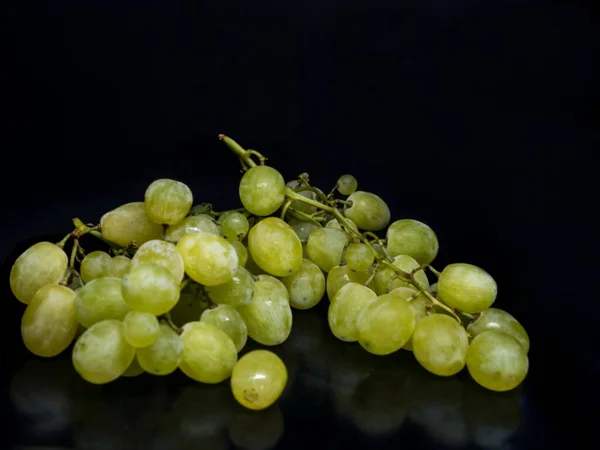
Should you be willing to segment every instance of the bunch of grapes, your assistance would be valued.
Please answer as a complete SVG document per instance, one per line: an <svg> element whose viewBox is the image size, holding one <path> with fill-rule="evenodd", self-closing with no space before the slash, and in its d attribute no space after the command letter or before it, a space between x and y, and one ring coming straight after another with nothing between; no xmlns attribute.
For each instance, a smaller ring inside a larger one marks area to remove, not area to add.
<svg viewBox="0 0 600 450"><path fill-rule="evenodd" d="M29 351L41 357L53 357L71 348L74 369L89 383L102 384L146 373L163 377L179 369L196 382L214 384L229 379L235 400L249 409L264 409L278 400L287 383L287 368L278 356L266 349L253 351L237 358L249 338L266 347L281 345L290 336L294 311L316 307L327 294L329 305L327 318L332 335L343 341L356 342L366 351L376 355L389 355L400 350L412 352L420 365L435 375L449 377L466 368L476 382L488 389L501 392L516 388L528 373L529 335L510 313L493 307L498 287L490 274L476 266L464 263L449 264L440 273L431 266L438 253L438 238L429 226L413 219L391 220L390 210L382 198L372 193L357 190L357 181L352 175L341 176L329 194L312 185L306 173L289 182L256 151L246 150L226 136L219 136L239 158L245 172L238 187L242 208L217 213L210 204L194 205L191 189L177 180L160 179L149 184L143 202L127 203L105 214L97 226L74 219L75 229L57 243L39 242L19 256L10 273L10 286L16 298L27 306L22 317L22 340ZM107 243L111 250L86 252L79 241L83 235L93 235ZM72 248L68 257L65 247L70 241Z"/></svg>

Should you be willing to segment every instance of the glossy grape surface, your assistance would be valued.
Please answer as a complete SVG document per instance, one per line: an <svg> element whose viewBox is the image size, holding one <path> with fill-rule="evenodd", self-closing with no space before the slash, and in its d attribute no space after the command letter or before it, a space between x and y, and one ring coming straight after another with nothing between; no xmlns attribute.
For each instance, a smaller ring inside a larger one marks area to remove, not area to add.
<svg viewBox="0 0 600 450"><path fill-rule="evenodd" d="M113 210L103 215L100 223L102 236L109 241L114 243L122 247L127 247L134 242L139 246L148 241L154 239L161 239L163 236L163 226L151 220L147 213L143 202L134 202L120 206Z"/></svg>
<svg viewBox="0 0 600 450"><path fill-rule="evenodd" d="M359 340L358 326L358 322L361 316L367 307L377 299L377 295L369 288L357 283L348 283L341 287L332 300L329 307L328 314L328 320L331 331L338 339L349 342L355 342Z"/></svg>
<svg viewBox="0 0 600 450"><path fill-rule="evenodd" d="M473 314L480 312L490 307L495 301L497 294L497 286L495 280L484 270L474 265L461 263L447 265L442 272L438 280L438 296L448 305L452 307L468 313Z"/></svg>
<svg viewBox="0 0 600 450"><path fill-rule="evenodd" d="M221 236L221 230L219 227L209 215L200 214L198 215L187 217L178 223L167 228L165 232L164 239L169 242L176 243L184 236L191 233L204 232L218 236Z"/></svg>
<svg viewBox="0 0 600 450"><path fill-rule="evenodd" d="M81 262L80 273L82 280L86 283L94 279L108 276L108 272L112 259L110 255L103 251L94 251L87 254Z"/></svg>
<svg viewBox="0 0 600 450"><path fill-rule="evenodd" d="M75 309L77 320L81 325L87 328L98 322L110 319L119 320L123 320L127 313L131 311L130 307L125 301L122 291L122 279L114 277L104 277L93 280L87 284L77 293Z"/></svg>
<svg viewBox="0 0 600 450"><path fill-rule="evenodd" d="M528 334L524 328L512 315L505 311L497 308L489 308L482 311L479 317L467 327L467 332L474 337L484 332L493 330L502 332L511 336L517 340L522 346L527 354L530 347L530 342Z"/></svg>
<svg viewBox="0 0 600 450"><path fill-rule="evenodd" d="M215 325L225 332L232 340L236 347L237 352L241 351L245 345L248 337L247 326L239 312L231 306L223 304L203 311L199 321L214 324Z"/></svg>
<svg viewBox="0 0 600 450"><path fill-rule="evenodd" d="M317 265L308 259L303 259L300 269L292 275L281 279L282 283L286 286L289 294L289 301L291 306L297 309L308 309L313 307L318 304L323 297L325 292L325 278L323 273Z"/></svg>
<svg viewBox="0 0 600 450"><path fill-rule="evenodd" d="M392 257L404 254L412 257L421 265L426 265L431 263L437 255L439 249L439 245L437 237L431 228L427 225L419 221L411 219L402 219L394 222L389 226L386 236L388 255Z"/></svg>
<svg viewBox="0 0 600 450"><path fill-rule="evenodd" d="M193 195L188 186L181 182L169 179L159 179L152 182L148 187L145 193L145 206L149 217L156 223L171 225L175 224L183 220L190 210L193 202Z"/></svg>
<svg viewBox="0 0 600 450"><path fill-rule="evenodd" d="M183 345L181 338L176 332L165 323L160 323L158 335L152 344L143 348L137 349L137 358L140 365L145 371L154 375L167 375L175 371L182 361Z"/></svg>
<svg viewBox="0 0 600 450"><path fill-rule="evenodd" d="M310 233L307 244L307 252L309 259L315 263L321 269L325 272L327 272L336 266L340 265L343 255L344 249L349 240L348 235L343 231L333 228L318 228Z"/></svg>
<svg viewBox="0 0 600 450"><path fill-rule="evenodd" d="M355 223L360 229L370 231L378 231L383 229L388 225L391 216L390 211L386 203L378 196L372 193L361 191L356 191L347 198L347 202L351 202L351 206L345 206L344 211L344 215Z"/></svg>
<svg viewBox="0 0 600 450"><path fill-rule="evenodd" d="M261 268L269 274L281 277L290 275L294 273L299 269L302 262L302 245L298 237L292 228L286 223L280 219L275 217L269 217L258 222L250 231L248 238L248 248L255 263Z"/></svg>
<svg viewBox="0 0 600 450"><path fill-rule="evenodd" d="M239 191L239 195L243 206L251 213L258 216L267 216L273 213L283 204L285 197L285 182L281 174L275 169L269 166L261 165L252 168L245 173L240 182Z"/></svg>

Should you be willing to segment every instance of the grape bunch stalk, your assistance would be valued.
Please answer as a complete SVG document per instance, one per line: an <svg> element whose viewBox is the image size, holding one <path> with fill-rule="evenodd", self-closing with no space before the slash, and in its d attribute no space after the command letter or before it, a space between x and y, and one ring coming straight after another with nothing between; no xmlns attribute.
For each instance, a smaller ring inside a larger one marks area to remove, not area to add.
<svg viewBox="0 0 600 450"><path fill-rule="evenodd" d="M417 362L431 373L448 378L466 368L476 383L492 391L509 391L520 385L528 373L529 334L509 312L492 307L497 297L497 283L487 271L468 263L453 263L438 271L431 266L439 251L438 237L428 225L407 217L391 222L391 212L383 199L374 193L359 190L356 178L343 174L328 193L313 185L305 172L287 183L279 171L266 164L267 158L255 150L246 150L228 136L218 136L239 158L243 174L239 186L240 208L217 213L209 202L193 206L193 194L186 184L170 179L157 179L148 186L143 201L124 204L104 214L96 226L74 218L74 229L58 243L39 242L17 257L10 274L10 287L15 297L27 306L22 316L21 335L27 350L46 359L70 349L75 370L89 383L104 384L145 373L163 377L178 370L199 383L217 384L229 379L233 395L246 408L257 410L270 406L282 395L288 378L286 366L276 354L266 348L239 355L249 338L265 347L278 346L288 339L293 325L293 311L313 308L327 296L329 304L327 318L332 335L345 342L357 342L367 353L384 356L403 350L412 352ZM80 242L88 234L105 242L108 251L86 252Z"/></svg>

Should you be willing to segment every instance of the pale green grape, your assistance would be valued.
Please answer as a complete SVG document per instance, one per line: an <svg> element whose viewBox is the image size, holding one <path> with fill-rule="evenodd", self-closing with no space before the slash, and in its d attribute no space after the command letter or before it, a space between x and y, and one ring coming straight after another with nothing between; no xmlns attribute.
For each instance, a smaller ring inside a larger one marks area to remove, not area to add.
<svg viewBox="0 0 600 450"><path fill-rule="evenodd" d="M130 345L136 348L141 348L146 347L154 343L159 334L159 322L155 315L146 312L132 311L125 316L123 321L124 325L124 337Z"/></svg>
<svg viewBox="0 0 600 450"><path fill-rule="evenodd" d="M326 223L326 227L329 228L334 228L339 230L346 231L342 226L336 218L330 220ZM358 228L356 224L350 219L346 218L345 222L349 225L349 228L355 231L358 231Z"/></svg>
<svg viewBox="0 0 600 450"><path fill-rule="evenodd" d="M247 326L249 337L261 344L271 346L283 343L289 336L292 326L292 312L290 307L288 291L280 281L267 275L259 275L259 281L254 282L254 292L250 303L238 309Z"/></svg>
<svg viewBox="0 0 600 450"><path fill-rule="evenodd" d="M77 293L76 300L76 313L77 321L83 326L87 328L98 322L110 319L119 320L123 320L126 314L132 310L126 303L122 293L122 279L114 277L104 277L93 280L87 284Z"/></svg>
<svg viewBox="0 0 600 450"><path fill-rule="evenodd" d="M112 258L107 270L107 276L112 277L122 278L129 271L130 267L131 261L128 257L122 255L118 255Z"/></svg>
<svg viewBox="0 0 600 450"><path fill-rule="evenodd" d="M203 214L199 215L187 217L178 223L168 227L165 233L164 239L169 242L176 243L184 236L191 233L204 232L218 236L221 236L221 230L219 227L209 215Z"/></svg>
<svg viewBox="0 0 600 450"><path fill-rule="evenodd" d="M529 363L526 351L520 343L511 336L499 331L486 331L475 337L470 344L467 357L467 367L470 374L477 383L486 388L493 391L506 391L514 389L522 383L528 373Z"/></svg>
<svg viewBox="0 0 600 450"><path fill-rule="evenodd" d="M247 217L236 211L230 211L225 213L219 218L224 236L230 240L237 240L241 241L245 237L249 230L249 223Z"/></svg>
<svg viewBox="0 0 600 450"><path fill-rule="evenodd" d="M438 288L438 283L436 282L430 286L429 291L433 294L437 294Z"/></svg>
<svg viewBox="0 0 600 450"><path fill-rule="evenodd" d="M431 302L424 294L420 294L414 289L406 287L400 287L391 291L390 293L403 298L407 301L415 316L415 325L422 319L428 315L428 312L431 306ZM412 340L412 336L403 347L404 350L413 351Z"/></svg>
<svg viewBox="0 0 600 450"><path fill-rule="evenodd" d="M140 365L136 357L135 356L133 360L131 363L124 373L121 375L124 377L134 377L140 375L145 372L144 371L144 370Z"/></svg>
<svg viewBox="0 0 600 450"><path fill-rule="evenodd" d="M231 377L231 389L236 400L243 406L252 410L262 410L272 405L281 395L286 385L288 377L286 366L276 354L266 350L255 350L244 355L235 365Z"/></svg>
<svg viewBox="0 0 600 450"><path fill-rule="evenodd" d="M148 187L145 193L145 206L149 217L156 223L171 225L175 224L183 220L190 210L193 202L193 196L192 192L188 186L178 181L169 179L159 179L152 182Z"/></svg>
<svg viewBox="0 0 600 450"><path fill-rule="evenodd" d="M346 265L343 266L337 266L332 268L327 275L326 287L329 300L331 301L342 286L348 283L353 282L360 284L363 284L368 281L370 275L368 271L358 272L352 270Z"/></svg>
<svg viewBox="0 0 600 450"><path fill-rule="evenodd" d="M392 269L386 266L380 269L376 274L373 281L373 285L375 292L379 295L385 294L399 287L413 287L411 283L400 278L410 279L409 274L415 269L421 267L413 258L407 255L399 255L393 258L392 264L403 271L398 274ZM419 270L415 273L414 277L419 286L426 290L429 286L429 282L426 274L423 270Z"/></svg>
<svg viewBox="0 0 600 450"><path fill-rule="evenodd" d="M291 227L281 219L274 217L269 217L258 222L250 231L248 238L248 249L255 263L266 272L273 275L281 277L290 275L294 273L299 269L302 262L302 245L298 237Z"/></svg>
<svg viewBox="0 0 600 450"><path fill-rule="evenodd" d="M196 286L192 285L188 285L181 291L179 299L177 303L169 312L171 319L176 325L181 326L189 322L198 321L203 311L208 308L209 303L201 297L198 294L195 290Z"/></svg>
<svg viewBox="0 0 600 450"><path fill-rule="evenodd" d="M177 247L172 243L161 240L152 240L145 243L139 247L131 261L131 265L130 270L134 269L141 264L150 263L160 265L168 270L180 284L184 275L184 264L183 259L177 250Z"/></svg>
<svg viewBox="0 0 600 450"><path fill-rule="evenodd" d="M181 238L177 245L177 249L184 261L185 272L195 281L206 286L214 286L225 283L232 279L238 268L239 260L234 247L225 239L219 236L203 232L188 234Z"/></svg>
<svg viewBox="0 0 600 450"><path fill-rule="evenodd" d="M510 314L503 310L495 308L489 308L482 311L479 317L467 327L467 332L473 337L490 330L502 332L511 336L521 344L526 353L528 353L530 346L529 336L523 326Z"/></svg>
<svg viewBox="0 0 600 450"><path fill-rule="evenodd" d="M45 285L60 282L64 276L68 263L68 258L65 252L55 244L48 242L39 242L30 247L17 258L11 269L10 276L10 288L15 297L21 302L27 304L38 290Z"/></svg>
<svg viewBox="0 0 600 450"><path fill-rule="evenodd" d="M93 251L85 256L81 263L80 270L81 279L86 283L94 279L108 276L108 270L112 259L110 255L103 251Z"/></svg>
<svg viewBox="0 0 600 450"><path fill-rule="evenodd" d="M38 290L31 300L22 317L21 324L21 332L23 341L27 349L38 356L51 357L58 355L68 347L75 337L78 325L75 313L75 302L76 294L69 288L56 284L47 284Z"/></svg>
<svg viewBox="0 0 600 450"><path fill-rule="evenodd" d="M248 260L248 251L244 244L241 242L237 240L231 240L230 243L234 248L238 257L238 264L243 267L245 266Z"/></svg>
<svg viewBox="0 0 600 450"><path fill-rule="evenodd" d="M323 296L325 291L325 278L318 266L308 259L303 259L301 267L295 274L282 278L281 281L287 288L289 295L289 301L291 306L298 309L308 309L313 307L319 303Z"/></svg>
<svg viewBox="0 0 600 450"><path fill-rule="evenodd" d="M285 182L282 176L276 169L264 165L260 165L252 168L245 173L240 182L239 189L239 194L242 204L246 210L257 216L268 216L275 212L283 203L285 199Z"/></svg>
<svg viewBox="0 0 600 450"><path fill-rule="evenodd" d="M353 270L360 272L366 271L373 265L375 257L374 253L367 245L360 243L352 243L346 248L345 259L348 266Z"/></svg>
<svg viewBox="0 0 600 450"><path fill-rule="evenodd" d="M100 225L103 238L122 247L127 247L134 242L139 246L148 241L154 239L161 239L163 235L163 226L152 221L146 211L144 202L133 202L118 207L102 216Z"/></svg>
<svg viewBox="0 0 600 450"><path fill-rule="evenodd" d="M313 200L317 200L317 194L309 189L303 190L301 188L306 186L302 181L298 180L293 180L285 184L287 187L293 190L298 194L308 199ZM296 210L302 212L306 214L311 214L317 211L316 207L303 202L299 200L292 200L291 207Z"/></svg>
<svg viewBox="0 0 600 450"><path fill-rule="evenodd" d="M227 379L231 374L234 366L237 361L237 353L235 345L229 336L217 326L206 322L192 322L184 326L184 330L180 337L183 344L182 360L179 367L186 375L194 380L204 383L215 384Z"/></svg>
<svg viewBox="0 0 600 450"><path fill-rule="evenodd" d="M319 228L311 232L307 244L307 251L309 259L319 266L320 269L327 272L337 265L340 265L343 255L344 250L349 240L348 235L343 231L332 228Z"/></svg>
<svg viewBox="0 0 600 450"><path fill-rule="evenodd" d="M384 229L388 224L390 220L390 211L386 203L378 196L369 192L357 191L350 195L347 199L350 204L344 206L344 215L348 218L354 221L358 228L369 231L378 231Z"/></svg>
<svg viewBox="0 0 600 450"><path fill-rule="evenodd" d="M311 232L316 229L320 227L314 223L310 222L302 221L298 221L294 219L293 221L290 221L290 225L295 232L302 243L306 243Z"/></svg>
<svg viewBox="0 0 600 450"><path fill-rule="evenodd" d="M421 265L426 265L431 263L437 255L439 246L437 237L433 231L428 225L413 219L402 219L394 222L388 227L386 238L388 256L393 257L399 255L407 255L412 257Z"/></svg>
<svg viewBox="0 0 600 450"><path fill-rule="evenodd" d="M179 283L174 277L171 272L162 266L151 263L143 263L131 269L128 273L122 280L122 290L125 301L132 310L159 315L166 313L176 304L179 298Z"/></svg>
<svg viewBox="0 0 600 450"><path fill-rule="evenodd" d="M434 314L421 319L416 325L412 338L413 352L418 362L428 371L438 376L451 376L461 371L465 366L469 344L467 333L463 327L454 319L446 315Z"/></svg>
<svg viewBox="0 0 600 450"><path fill-rule="evenodd" d="M340 288L331 301L328 312L328 320L331 331L340 340L351 342L355 342L359 340L358 325L358 321L368 305L377 300L377 294L367 287L361 284L350 282Z"/></svg>
<svg viewBox="0 0 600 450"><path fill-rule="evenodd" d="M86 381L96 384L105 384L115 380L125 372L132 362L135 356L135 349L128 344L124 337L123 323L116 320L104 320L93 325L84 332L78 339L73 348L72 357L73 364L76 370Z"/></svg>
<svg viewBox="0 0 600 450"><path fill-rule="evenodd" d="M438 280L438 295L447 305L465 312L472 314L478 313L488 308L494 303L497 293L497 285L494 279L489 274L479 267L470 264L456 263L445 267Z"/></svg>
<svg viewBox="0 0 600 450"><path fill-rule="evenodd" d="M146 347L137 349L137 358L140 365L146 372L155 375L167 375L175 371L182 361L183 347L182 339L176 332L165 323L160 323L158 335L151 345Z"/></svg>
<svg viewBox="0 0 600 450"><path fill-rule="evenodd" d="M199 321L214 324L215 325L225 332L232 340L236 348L237 352L240 352L246 344L248 334L247 331L247 326L239 312L231 306L223 304L203 311Z"/></svg>
<svg viewBox="0 0 600 450"><path fill-rule="evenodd" d="M250 303L254 288L254 281L251 274L244 267L239 267L235 274L230 281L220 285L205 288L208 295L215 304L225 304L237 308Z"/></svg>
<svg viewBox="0 0 600 450"><path fill-rule="evenodd" d="M337 182L337 188L339 192L343 195L350 195L356 191L358 185L357 181L355 177L349 174L345 174L340 177Z"/></svg>

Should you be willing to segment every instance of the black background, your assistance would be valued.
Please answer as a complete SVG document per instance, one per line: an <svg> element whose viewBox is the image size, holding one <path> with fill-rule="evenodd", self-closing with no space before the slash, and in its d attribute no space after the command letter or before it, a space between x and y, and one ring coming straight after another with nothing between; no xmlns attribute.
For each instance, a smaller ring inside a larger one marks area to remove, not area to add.
<svg viewBox="0 0 600 450"><path fill-rule="evenodd" d="M595 262L597 249L596 187L599 119L598 56L600 52L598 9L592 2L487 0L255 1L104 1L9 2L1 19L2 39L2 222L1 254L8 255L19 240L48 234L61 235L69 231L72 216L91 222L116 205L142 199L145 188L155 177L174 177L190 185L198 202L210 201L220 209L237 207L238 163L216 135L225 132L245 146L261 150L288 180L306 170L316 184L327 190L343 172L356 175L360 188L380 194L389 204L394 218L413 217L432 225L442 245L436 266L462 261L483 266L500 284L497 305L515 314L529 330L532 339L531 370L523 396L528 419L521 426L514 448L575 444L591 425L596 405L598 321ZM7 381L26 357L18 336L19 305L9 304L3 317L11 326L1 360ZM288 420L284 410L285 434L279 445L291 448L303 420ZM305 432L318 436L332 419L328 415ZM424 445L423 435L409 435L397 445ZM7 439L10 443L27 443L27 426ZM3 412L13 425L20 420L7 399ZM356 447L380 445L358 439ZM330 446L338 447L337 434L330 434Z"/></svg>

